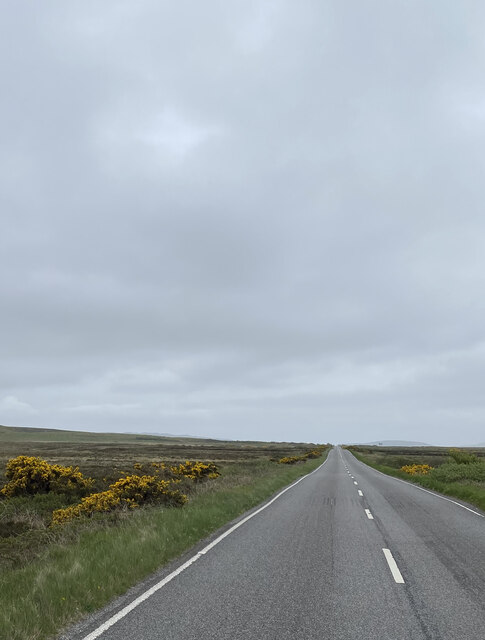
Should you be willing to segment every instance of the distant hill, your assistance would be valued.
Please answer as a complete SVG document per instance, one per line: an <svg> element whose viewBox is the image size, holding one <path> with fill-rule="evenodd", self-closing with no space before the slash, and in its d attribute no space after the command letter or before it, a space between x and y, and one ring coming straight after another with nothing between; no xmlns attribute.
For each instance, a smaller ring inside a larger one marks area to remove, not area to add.
<svg viewBox="0 0 485 640"><path fill-rule="evenodd" d="M379 446L390 447L394 446L398 447L406 447L433 446L427 443L414 441L396 440L381 440L383 441L378 441L363 443L359 443L369 446Z"/></svg>
<svg viewBox="0 0 485 640"><path fill-rule="evenodd" d="M221 442L213 439L183 436L151 434L147 433L121 433L78 431L37 427L17 427L0 425L0 442L39 442L91 443L122 444L150 442L161 444L165 443L170 444L191 444L202 441L206 444Z"/></svg>
<svg viewBox="0 0 485 640"><path fill-rule="evenodd" d="M234 440L223 440L201 436L175 435L149 432L142 433L124 432L120 433L112 432L99 432L79 431L39 427L5 426L0 425L0 443L22 443L26 442L33 443L92 443L112 445L145 444L152 444L172 446L176 445L187 447L198 445L205 447L218 447L228 445L236 447L240 446L253 447L269 446L277 444L286 444L293 445L308 444L313 445L314 443L301 443L293 442L289 443L260 441Z"/></svg>

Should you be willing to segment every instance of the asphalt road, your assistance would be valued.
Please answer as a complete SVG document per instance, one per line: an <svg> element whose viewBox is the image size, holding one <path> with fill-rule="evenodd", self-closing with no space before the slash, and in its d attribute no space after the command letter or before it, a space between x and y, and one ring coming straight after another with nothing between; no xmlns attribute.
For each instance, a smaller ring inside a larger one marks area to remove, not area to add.
<svg viewBox="0 0 485 640"><path fill-rule="evenodd" d="M456 504L379 473L357 461L350 453L336 448L331 451L325 464L223 539L131 611L101 632L100 626L154 582L139 587L137 593L116 603L67 637L77 640L192 640L259 640L263 639L294 640L485 640L485 518Z"/></svg>

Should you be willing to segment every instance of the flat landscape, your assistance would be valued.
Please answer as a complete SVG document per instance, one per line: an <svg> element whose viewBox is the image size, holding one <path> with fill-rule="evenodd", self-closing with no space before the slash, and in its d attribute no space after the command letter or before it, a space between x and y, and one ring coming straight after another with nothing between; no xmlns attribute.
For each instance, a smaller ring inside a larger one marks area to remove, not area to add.
<svg viewBox="0 0 485 640"><path fill-rule="evenodd" d="M478 509L376 471L355 458L350 451L335 446L323 465L236 527L162 571L64 635L65 640L142 640L211 638L215 639L328 640L475 640L482 638L485 625L485 516Z"/></svg>
<svg viewBox="0 0 485 640"><path fill-rule="evenodd" d="M368 639L477 640L485 627L485 448L342 446L338 447L313 443L239 442L129 434L96 434L1 427L2 445L0 468L0 638L11 640L96 640L147 640L196 637L302 639L327 637L332 640Z"/></svg>
<svg viewBox="0 0 485 640"><path fill-rule="evenodd" d="M1 284L0 451L0 640L485 640L485 304L484 132L485 3L476 2L274 2L132 2L109 0L105 2L3 2L0 32L3 94L0 103Z"/></svg>
<svg viewBox="0 0 485 640"><path fill-rule="evenodd" d="M0 639L22 640L52 637L63 626L100 607L218 528L270 496L276 491L321 464L327 451L326 447L303 443L238 442L125 434L92 434L80 432L0 427L0 487L6 487L0 499ZM35 476L36 484L30 494L25 494L25 478ZM46 474L52 476L50 487L38 484Z"/></svg>

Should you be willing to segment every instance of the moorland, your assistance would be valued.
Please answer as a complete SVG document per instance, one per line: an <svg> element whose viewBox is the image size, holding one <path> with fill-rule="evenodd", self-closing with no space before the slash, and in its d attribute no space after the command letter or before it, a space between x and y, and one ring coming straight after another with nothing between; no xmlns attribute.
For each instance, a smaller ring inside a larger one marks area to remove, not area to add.
<svg viewBox="0 0 485 640"><path fill-rule="evenodd" d="M102 606L216 530L269 497L279 489L320 465L328 452L328 446L308 443L224 441L139 434L90 433L0 426L0 637L12 640L40 640L53 637L63 628Z"/></svg>

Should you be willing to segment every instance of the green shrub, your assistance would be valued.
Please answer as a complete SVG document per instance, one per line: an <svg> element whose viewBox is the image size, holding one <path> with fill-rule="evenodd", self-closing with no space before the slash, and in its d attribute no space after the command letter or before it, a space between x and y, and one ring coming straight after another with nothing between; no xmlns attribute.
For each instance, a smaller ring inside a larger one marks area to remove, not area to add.
<svg viewBox="0 0 485 640"><path fill-rule="evenodd" d="M449 449L449 455L451 456L455 463L460 464L468 464L478 462L479 460L477 456L471 453L457 449Z"/></svg>
<svg viewBox="0 0 485 640"><path fill-rule="evenodd" d="M462 463L452 462L444 464L437 468L433 469L430 475L435 479L444 482L470 481L477 482L485 482L485 463L477 460L476 462Z"/></svg>

